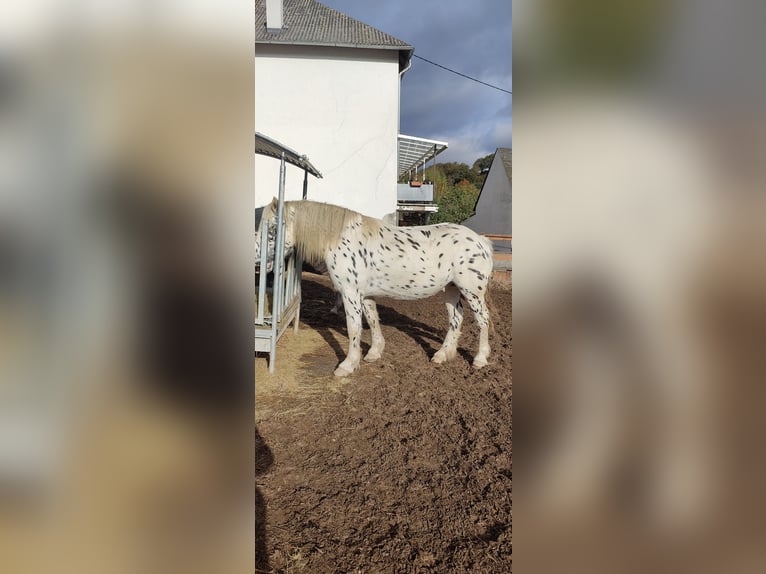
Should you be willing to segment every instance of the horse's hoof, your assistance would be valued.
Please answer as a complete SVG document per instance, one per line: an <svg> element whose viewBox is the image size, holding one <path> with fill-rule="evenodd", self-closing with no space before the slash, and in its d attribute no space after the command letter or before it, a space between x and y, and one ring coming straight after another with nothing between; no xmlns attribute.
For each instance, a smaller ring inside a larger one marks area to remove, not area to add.
<svg viewBox="0 0 766 574"><path fill-rule="evenodd" d="M353 373L353 369L348 369L342 366L338 366L334 371L334 375L337 377L344 377L348 376Z"/></svg>
<svg viewBox="0 0 766 574"><path fill-rule="evenodd" d="M377 352L376 353L370 352L368 352L364 359L365 362L373 362L381 358L381 354Z"/></svg>
<svg viewBox="0 0 766 574"><path fill-rule="evenodd" d="M472 365L476 370L480 369L484 367L488 364L487 360L483 358L475 358Z"/></svg>
<svg viewBox="0 0 766 574"><path fill-rule="evenodd" d="M437 364L441 364L451 360L455 358L457 354L457 350L449 350L441 349L435 353L431 360Z"/></svg>

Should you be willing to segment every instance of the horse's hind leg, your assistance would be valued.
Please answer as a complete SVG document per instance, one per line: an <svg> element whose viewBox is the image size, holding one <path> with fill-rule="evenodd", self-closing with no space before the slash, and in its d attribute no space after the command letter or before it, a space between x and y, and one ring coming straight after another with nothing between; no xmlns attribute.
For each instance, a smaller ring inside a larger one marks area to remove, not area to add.
<svg viewBox="0 0 766 574"><path fill-rule="evenodd" d="M344 293L343 300L345 309L349 344L348 352L345 360L338 366L334 372L335 376L342 377L350 375L359 366L361 355L362 310L363 306L361 297L351 296Z"/></svg>
<svg viewBox="0 0 766 574"><path fill-rule="evenodd" d="M445 288L445 303L447 308L449 323L449 327L443 344L440 350L436 352L431 361L439 364L452 359L457 355L457 345L461 332L461 328L463 317L463 311L462 304L460 300L460 290L451 284Z"/></svg>
<svg viewBox="0 0 766 574"><path fill-rule="evenodd" d="M473 366L478 369L487 365L487 358L490 353L490 348L488 340L489 328L489 311L486 303L485 296L488 285L484 284L482 289L474 292L462 291L472 311L480 329L478 354L474 357Z"/></svg>
<svg viewBox="0 0 766 574"><path fill-rule="evenodd" d="M341 294L336 292L335 302L334 306L330 309L330 313L332 313L336 315L340 315L344 314L343 309L343 302Z"/></svg>
<svg viewBox="0 0 766 574"><path fill-rule="evenodd" d="M374 361L380 358L385 345L385 341L382 335L379 318L374 300L370 299L363 299L363 307L364 315L371 330L372 344L368 352L364 358L365 361L370 362Z"/></svg>

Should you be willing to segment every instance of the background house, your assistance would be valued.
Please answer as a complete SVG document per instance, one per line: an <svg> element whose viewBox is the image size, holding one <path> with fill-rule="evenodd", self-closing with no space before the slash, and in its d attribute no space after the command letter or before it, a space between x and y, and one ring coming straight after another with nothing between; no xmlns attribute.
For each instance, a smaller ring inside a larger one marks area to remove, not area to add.
<svg viewBox="0 0 766 574"><path fill-rule="evenodd" d="M338 204L375 217L394 217L397 209L399 102L401 76L409 67L413 48L403 41L312 0L255 0L255 127L257 131L302 151L321 172L324 179L313 182L307 198ZM255 157L255 205L265 205L278 190L278 172L269 158ZM286 200L302 198L303 172L288 165L286 191Z"/></svg>
<svg viewBox="0 0 766 574"><path fill-rule="evenodd" d="M464 225L480 233L512 236L512 150L508 148L497 148L485 180L480 191L474 210L474 214L463 222Z"/></svg>
<svg viewBox="0 0 766 574"><path fill-rule="evenodd" d="M512 233L512 150L508 148L497 148L485 180L480 191L474 210L474 215L465 220L462 224L480 233L492 236L505 236L510 237ZM510 240L492 237L495 254L495 266L496 272L511 268L512 245Z"/></svg>

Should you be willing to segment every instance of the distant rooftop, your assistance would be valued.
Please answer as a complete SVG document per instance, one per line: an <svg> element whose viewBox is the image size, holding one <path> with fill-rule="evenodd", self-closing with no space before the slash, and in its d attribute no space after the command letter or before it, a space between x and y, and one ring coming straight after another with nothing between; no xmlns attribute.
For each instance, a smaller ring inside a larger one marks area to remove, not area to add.
<svg viewBox="0 0 766 574"><path fill-rule="evenodd" d="M499 159L502 163L507 178L512 187L512 148L497 148L491 164L492 166ZM476 207L480 200L488 179L485 178L473 208L473 214L476 215Z"/></svg>
<svg viewBox="0 0 766 574"><path fill-rule="evenodd" d="M383 49L400 51L400 69L407 65L414 49L408 43L313 0L283 0L283 28L278 30L269 30L266 26L266 0L255 0L255 44L282 44Z"/></svg>
<svg viewBox="0 0 766 574"><path fill-rule="evenodd" d="M504 167L508 180L512 182L512 148L497 148L496 153L499 155Z"/></svg>

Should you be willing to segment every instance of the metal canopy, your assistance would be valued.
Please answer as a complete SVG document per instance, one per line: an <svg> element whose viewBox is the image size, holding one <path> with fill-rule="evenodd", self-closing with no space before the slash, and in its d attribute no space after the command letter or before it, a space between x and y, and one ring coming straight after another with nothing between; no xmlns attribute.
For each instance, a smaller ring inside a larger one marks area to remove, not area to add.
<svg viewBox="0 0 766 574"><path fill-rule="evenodd" d="M416 170L448 148L448 143L440 141L398 134L398 175L399 177L412 170Z"/></svg>
<svg viewBox="0 0 766 574"><path fill-rule="evenodd" d="M284 145L256 131L255 136L255 153L272 157L276 159L281 159L283 151L285 155L285 161L308 172L318 178L322 178L321 173L312 165L307 156L301 155Z"/></svg>

